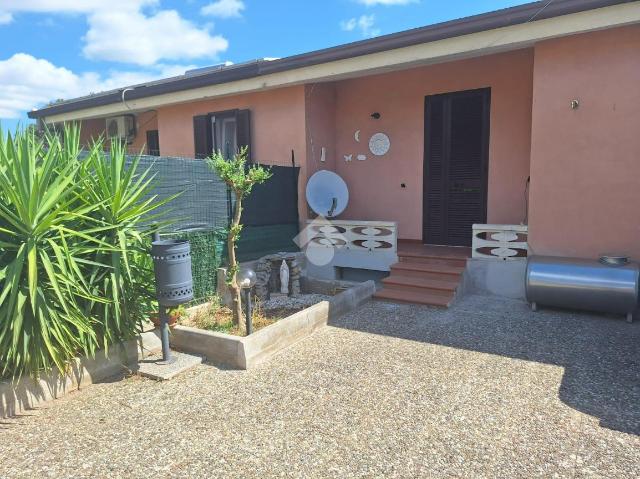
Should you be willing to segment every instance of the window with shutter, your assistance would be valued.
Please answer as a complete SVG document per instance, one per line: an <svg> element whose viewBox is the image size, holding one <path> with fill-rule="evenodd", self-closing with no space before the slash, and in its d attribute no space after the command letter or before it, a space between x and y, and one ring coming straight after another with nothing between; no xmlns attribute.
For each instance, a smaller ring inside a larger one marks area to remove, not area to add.
<svg viewBox="0 0 640 479"><path fill-rule="evenodd" d="M194 117L194 129L196 158L205 158L209 156L215 151L220 151L225 158L230 158L242 147L247 146L249 150L249 160L251 160L251 147L250 110L230 110L228 111L214 112L204 115Z"/></svg>
<svg viewBox="0 0 640 479"><path fill-rule="evenodd" d="M147 151L148 155L153 156L160 156L159 138L159 134L158 130L148 130L146 133L146 139Z"/></svg>

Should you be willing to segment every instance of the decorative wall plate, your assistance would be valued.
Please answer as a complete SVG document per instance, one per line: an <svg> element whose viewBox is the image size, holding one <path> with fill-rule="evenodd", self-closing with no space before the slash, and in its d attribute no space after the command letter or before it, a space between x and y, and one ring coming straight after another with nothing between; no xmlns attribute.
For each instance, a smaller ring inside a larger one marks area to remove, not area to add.
<svg viewBox="0 0 640 479"><path fill-rule="evenodd" d="M359 154L358 156L357 154L357 160L361 161L365 161L367 158L367 156L363 154Z"/></svg>
<svg viewBox="0 0 640 479"><path fill-rule="evenodd" d="M369 148L372 154L379 156L383 156L389 151L390 147L390 139L386 134L382 133L375 133L370 139L369 144Z"/></svg>
<svg viewBox="0 0 640 479"><path fill-rule="evenodd" d="M345 162L351 162L353 157L353 155L351 154L349 155L344 155L344 158Z"/></svg>
<svg viewBox="0 0 640 479"><path fill-rule="evenodd" d="M360 136L361 130L356 130L354 134L354 138L356 142L360 142Z"/></svg>

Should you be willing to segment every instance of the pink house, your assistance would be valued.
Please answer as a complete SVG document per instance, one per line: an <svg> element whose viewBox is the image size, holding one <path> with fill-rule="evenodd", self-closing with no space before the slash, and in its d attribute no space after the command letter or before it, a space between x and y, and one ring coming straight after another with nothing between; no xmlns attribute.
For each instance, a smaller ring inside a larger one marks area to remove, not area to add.
<svg viewBox="0 0 640 479"><path fill-rule="evenodd" d="M472 224L503 226L536 254L593 258L612 250L640 259L640 1L610 0L558 0L538 2L296 56L199 70L177 77L76 99L31 112L30 116L48 124L81 120L85 138L105 132L105 118L128 115L137 126L131 145L169 156L203 157L218 145L251 144L252 158L260 163L289 165L292 150L301 169L300 199L308 178L318 170L331 170L343 178L349 187L350 201L340 219L348 221L387 221L396 223L401 258L418 245L472 246ZM427 289L428 302L439 304L437 291L453 291L460 275L458 257L466 257L469 250L419 250L422 259L440 256L450 270L424 274L406 271L395 276L412 276ZM480 267L485 278L522 274L522 262L502 261L502 266ZM387 136L379 145L385 154L378 156L369 148L369 139L378 132ZM303 221L313 216L303 200L298 206ZM391 299L413 299L400 293ZM520 294L505 285L506 294Z"/></svg>

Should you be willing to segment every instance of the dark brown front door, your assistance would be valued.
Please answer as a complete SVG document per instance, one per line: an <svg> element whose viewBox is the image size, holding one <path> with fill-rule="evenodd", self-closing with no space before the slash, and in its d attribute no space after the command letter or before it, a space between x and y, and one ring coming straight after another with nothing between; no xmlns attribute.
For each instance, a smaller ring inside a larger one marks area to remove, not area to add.
<svg viewBox="0 0 640 479"><path fill-rule="evenodd" d="M486 223L488 156L491 89L483 89L428 96L425 101L425 138L423 212L423 239L426 244L460 246L470 246L472 239L472 224L477 223Z"/></svg>

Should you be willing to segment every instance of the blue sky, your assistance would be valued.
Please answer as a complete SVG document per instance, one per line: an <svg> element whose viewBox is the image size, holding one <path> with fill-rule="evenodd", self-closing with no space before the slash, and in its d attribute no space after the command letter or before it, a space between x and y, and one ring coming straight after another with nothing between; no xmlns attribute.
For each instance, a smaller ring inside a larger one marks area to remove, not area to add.
<svg viewBox="0 0 640 479"><path fill-rule="evenodd" d="M26 111L58 98L70 98L89 93L182 73L186 69L229 61L235 63L262 57L282 57L520 4L528 2L515 0L165 0L0 0L0 120L4 128L14 128L19 122L26 122Z"/></svg>

